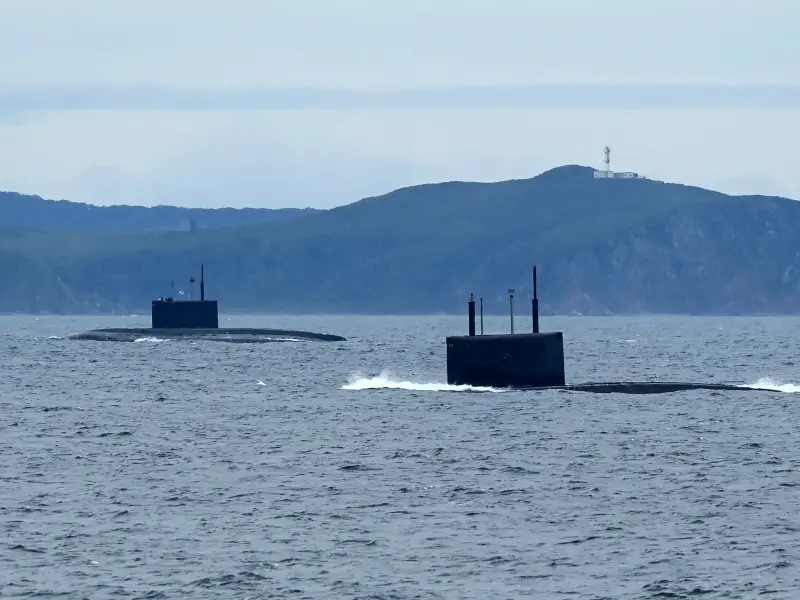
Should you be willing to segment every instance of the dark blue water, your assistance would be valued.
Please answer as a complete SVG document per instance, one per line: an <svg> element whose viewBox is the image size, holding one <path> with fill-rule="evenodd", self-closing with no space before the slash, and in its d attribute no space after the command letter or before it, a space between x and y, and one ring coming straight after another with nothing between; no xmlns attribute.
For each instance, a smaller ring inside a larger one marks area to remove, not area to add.
<svg viewBox="0 0 800 600"><path fill-rule="evenodd" d="M298 342L261 345L178 342L105 343L49 339L92 327L146 325L148 318L0 318L0 597L131 598L654 598L800 598L800 424L797 319L583 318L543 319L541 326L565 331L568 382L651 379L725 382L780 387L785 393L695 391L652 396L600 395L572 392L483 392L446 389L443 336L465 330L465 318L225 318L223 324L305 328L349 336L347 343ZM486 323L491 332L506 328L505 318Z"/></svg>

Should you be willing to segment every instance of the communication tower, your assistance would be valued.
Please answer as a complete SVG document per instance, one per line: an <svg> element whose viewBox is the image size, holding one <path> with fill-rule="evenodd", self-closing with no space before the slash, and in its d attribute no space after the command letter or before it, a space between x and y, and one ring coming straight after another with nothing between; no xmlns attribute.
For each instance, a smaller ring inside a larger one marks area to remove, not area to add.
<svg viewBox="0 0 800 600"><path fill-rule="evenodd" d="M604 170L595 170L593 176L595 179L646 179L646 177L641 176L637 173L628 171L624 172L612 172L610 168L610 162L611 148L607 146L604 149L605 158L604 161L605 166Z"/></svg>

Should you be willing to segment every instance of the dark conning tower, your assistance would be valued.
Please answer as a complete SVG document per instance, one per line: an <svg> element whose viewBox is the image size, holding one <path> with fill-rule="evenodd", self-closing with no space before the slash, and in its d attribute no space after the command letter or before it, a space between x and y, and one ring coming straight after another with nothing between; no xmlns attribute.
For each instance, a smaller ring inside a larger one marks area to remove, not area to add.
<svg viewBox="0 0 800 600"><path fill-rule="evenodd" d="M152 300L151 317L153 329L218 329L218 306L216 300L210 301L205 300L204 268L201 264L200 300L176 301L171 297Z"/></svg>
<svg viewBox="0 0 800 600"><path fill-rule="evenodd" d="M449 384L500 387L540 387L565 385L565 370L562 332L539 333L538 302L536 272L535 266L533 273L532 332L491 335L483 335L483 301L481 297L481 335L475 335L475 302L472 293L468 303L468 336L447 336L447 379ZM515 290L509 290L511 301Z"/></svg>

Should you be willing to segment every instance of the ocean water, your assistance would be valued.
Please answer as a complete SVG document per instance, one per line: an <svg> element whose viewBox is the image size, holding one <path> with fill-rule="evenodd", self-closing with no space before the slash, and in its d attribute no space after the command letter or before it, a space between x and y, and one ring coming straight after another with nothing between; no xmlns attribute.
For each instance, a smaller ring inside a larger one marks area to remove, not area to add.
<svg viewBox="0 0 800 600"><path fill-rule="evenodd" d="M445 317L223 317L224 325L293 327L346 335L346 343L290 342L260 345L144 340L136 344L61 340L67 334L98 326L147 326L148 317L3 317L0 325L0 597L131 598L567 598L800 598L800 393L798 350L800 318L542 318L542 328L564 330L568 382L657 379L738 383L764 388L739 392L698 391L646 396L453 388L446 385L444 336L466 331L466 319ZM487 319L487 333L507 330L506 318Z"/></svg>

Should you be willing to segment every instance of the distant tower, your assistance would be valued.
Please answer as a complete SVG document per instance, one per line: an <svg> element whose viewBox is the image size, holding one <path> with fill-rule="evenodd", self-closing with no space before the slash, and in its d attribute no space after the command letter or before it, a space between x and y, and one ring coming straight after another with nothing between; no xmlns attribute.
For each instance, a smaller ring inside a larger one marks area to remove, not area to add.
<svg viewBox="0 0 800 600"><path fill-rule="evenodd" d="M605 156L605 160L604 160L606 167L605 166L606 173L606 177L610 177L610 157L611 151L610 147L606 146L604 149Z"/></svg>

